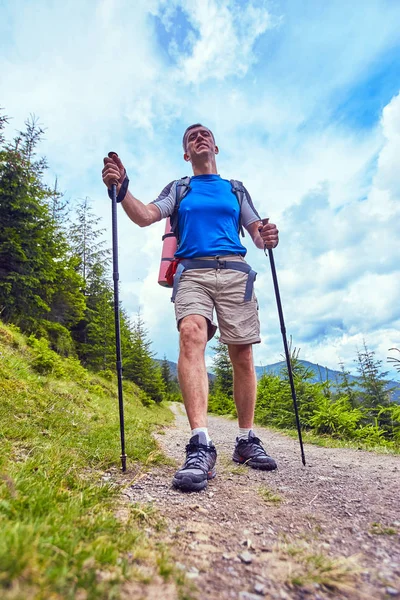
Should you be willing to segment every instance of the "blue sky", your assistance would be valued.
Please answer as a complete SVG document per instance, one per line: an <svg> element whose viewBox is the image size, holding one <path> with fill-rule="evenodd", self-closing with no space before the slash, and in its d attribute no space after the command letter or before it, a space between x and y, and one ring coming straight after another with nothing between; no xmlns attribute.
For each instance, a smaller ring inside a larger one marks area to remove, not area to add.
<svg viewBox="0 0 400 600"><path fill-rule="evenodd" d="M0 1L0 33L3 50L0 59L0 104L10 117L9 136L34 112L47 130L41 149L49 163L49 183L57 176L59 185L71 202L89 195L110 239L110 204L101 181L102 158L111 148L119 153L129 173L132 192L144 202L151 202L168 182L189 173L182 159L181 138L186 125L200 120L213 129L220 149L218 165L222 177L244 180L260 213L278 224L282 238L275 254L287 328L302 358L335 368L341 360L354 372L353 360L364 339L385 364L389 347L400 346L400 266L398 246L400 224L400 45L399 41L400 3L394 0L379 0L322 2L315 0L236 1L232 0L136 0L49 1ZM156 284L164 223L141 230L119 211L121 294L125 308L134 316L140 307L158 356L177 360L178 340L169 292ZM268 261L246 238L248 260L258 273L257 288L262 326L262 343L254 348L256 365L272 363L281 359L282 345Z"/></svg>

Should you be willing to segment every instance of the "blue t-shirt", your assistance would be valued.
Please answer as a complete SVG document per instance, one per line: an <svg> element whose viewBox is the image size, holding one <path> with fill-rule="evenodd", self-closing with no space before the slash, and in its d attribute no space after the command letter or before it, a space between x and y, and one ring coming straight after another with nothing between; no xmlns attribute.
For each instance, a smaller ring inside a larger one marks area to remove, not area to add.
<svg viewBox="0 0 400 600"><path fill-rule="evenodd" d="M179 229L181 238L178 250L175 255L178 258L193 258L203 256L213 256L233 254L246 255L246 248L241 244L238 232L240 207L236 196L232 191L230 182L215 174L192 176L190 183L191 189L179 204L178 217Z"/></svg>
<svg viewBox="0 0 400 600"><path fill-rule="evenodd" d="M180 244L175 256L179 258L195 258L203 256L213 256L235 254L246 255L246 248L241 244L238 231L239 225L239 216L243 226L247 228L254 222L260 220L259 216L253 205L251 198L246 189L243 199L241 209L236 195L232 190L231 182L222 178L216 174L209 174L190 177L190 190L180 202L178 213L178 224L180 236ZM170 217L175 209L176 201L176 181L172 181L163 190L153 203L158 207L162 218Z"/></svg>

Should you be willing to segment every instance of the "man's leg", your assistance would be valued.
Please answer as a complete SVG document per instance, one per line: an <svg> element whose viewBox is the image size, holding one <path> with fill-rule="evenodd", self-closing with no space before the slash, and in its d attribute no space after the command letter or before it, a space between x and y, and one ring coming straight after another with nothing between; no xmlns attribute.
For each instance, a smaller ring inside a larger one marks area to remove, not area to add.
<svg viewBox="0 0 400 600"><path fill-rule="evenodd" d="M203 316L197 315L190 315L182 319L179 330L180 332L180 352L178 362L178 374L179 382L187 414L191 429L207 426L208 384L208 380L204 355L207 342L207 334L208 330L207 321Z"/></svg>
<svg viewBox="0 0 400 600"><path fill-rule="evenodd" d="M183 466L174 474L173 485L183 491L198 491L205 488L209 479L215 477L216 450L204 431L193 432L194 429L207 427L208 381L204 355L208 334L208 324L205 317L198 315L189 315L181 320L179 325L180 337L180 353L178 363L178 376L186 410L192 432L192 436L186 448L186 460Z"/></svg>
<svg viewBox="0 0 400 600"><path fill-rule="evenodd" d="M244 428L251 429L253 425L257 385L253 359L252 344L240 345L228 344L228 349L233 368L234 398L237 410L239 427Z"/></svg>
<svg viewBox="0 0 400 600"><path fill-rule="evenodd" d="M256 376L254 366L252 348L252 344L239 345L229 344L228 348L233 368L234 382L234 398L238 415L239 428L252 430L253 425L257 386ZM277 468L276 462L267 454L262 445L260 440L254 435L253 431L249 431L244 439L237 438L233 458L234 461L257 469L266 470L273 470Z"/></svg>

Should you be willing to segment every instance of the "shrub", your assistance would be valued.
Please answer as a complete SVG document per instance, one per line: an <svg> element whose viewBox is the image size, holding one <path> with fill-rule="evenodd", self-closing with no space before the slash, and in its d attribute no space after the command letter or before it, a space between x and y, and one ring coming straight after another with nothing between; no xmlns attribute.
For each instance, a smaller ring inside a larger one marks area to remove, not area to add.
<svg viewBox="0 0 400 600"><path fill-rule="evenodd" d="M42 375L49 374L53 374L57 376L65 376L65 372L62 359L54 351L50 350L48 341L43 338L38 339L32 334L28 339L28 344L31 348L33 357L32 364L33 369Z"/></svg>
<svg viewBox="0 0 400 600"><path fill-rule="evenodd" d="M309 420L309 423L316 433L323 434L329 434L338 437L342 437L349 438L354 437L357 427L360 423L364 413L359 408L352 409L347 397L343 396L332 402L328 397L323 397L319 402L314 413Z"/></svg>
<svg viewBox="0 0 400 600"><path fill-rule="evenodd" d="M378 425L369 424L356 430L355 434L355 438L360 441L369 445L373 446L384 445L389 445L385 439L384 430L380 429Z"/></svg>
<svg viewBox="0 0 400 600"><path fill-rule="evenodd" d="M276 375L270 374L264 374L259 381L255 414L255 418L258 423L266 425L273 425L277 427L287 428L291 428L295 427L295 418L289 385Z"/></svg>
<svg viewBox="0 0 400 600"><path fill-rule="evenodd" d="M50 348L62 356L71 356L75 355L74 344L70 331L60 323L42 320L34 332L36 337L45 337L49 342Z"/></svg>
<svg viewBox="0 0 400 600"><path fill-rule="evenodd" d="M209 400L209 411L215 414L229 414L237 417L236 408L233 399L229 397L221 391L217 390L216 392L210 395Z"/></svg>
<svg viewBox="0 0 400 600"><path fill-rule="evenodd" d="M110 369L107 369L99 371L99 375L100 375L109 381L112 381L114 374Z"/></svg>

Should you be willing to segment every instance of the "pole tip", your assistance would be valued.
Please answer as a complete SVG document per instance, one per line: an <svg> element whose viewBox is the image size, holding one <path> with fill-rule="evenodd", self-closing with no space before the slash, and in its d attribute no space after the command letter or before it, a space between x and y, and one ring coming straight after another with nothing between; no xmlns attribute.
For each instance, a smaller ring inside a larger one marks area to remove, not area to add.
<svg viewBox="0 0 400 600"><path fill-rule="evenodd" d="M126 462L127 456L128 455L124 454L120 456L121 460L121 466L122 472L126 472Z"/></svg>
<svg viewBox="0 0 400 600"><path fill-rule="evenodd" d="M108 156L109 158L113 158L114 156L118 158L118 154L116 152L112 151L110 151L109 153L108 151Z"/></svg>

